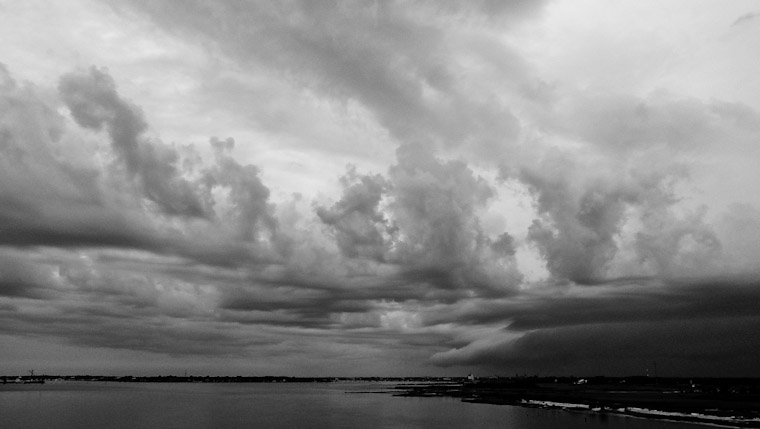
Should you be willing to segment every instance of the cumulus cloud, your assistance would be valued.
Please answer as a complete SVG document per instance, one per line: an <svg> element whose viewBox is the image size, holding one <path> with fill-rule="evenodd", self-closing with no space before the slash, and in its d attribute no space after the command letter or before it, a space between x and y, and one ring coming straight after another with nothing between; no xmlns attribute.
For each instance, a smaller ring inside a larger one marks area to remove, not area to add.
<svg viewBox="0 0 760 429"><path fill-rule="evenodd" d="M245 241L255 240L257 232L268 231L271 235L276 232L277 224L271 213L272 209L268 202L269 190L260 180L258 168L252 165L242 165L237 162L229 155L229 151L234 147L234 140L229 138L224 141L212 138L211 143L215 150L215 165L204 171L203 183L210 188L220 187L227 190L230 203L229 213L227 217L232 219L236 226L238 237Z"/></svg>
<svg viewBox="0 0 760 429"><path fill-rule="evenodd" d="M739 105L729 105L715 100L707 102L660 93L642 97L568 91L555 110L539 120L548 128L532 142L536 146L512 163L502 163L501 174L503 179L517 181L525 185L533 198L537 214L526 236L546 260L547 268L554 277L579 282L595 282L609 277L638 275L679 276L698 271L707 272L731 264L726 255L727 249L715 229L716 225L706 220L709 216L727 208L710 195L709 202L697 205L694 201L706 201L703 186L714 172L702 165L720 155L722 145L745 147L745 142L757 135L757 120L752 109ZM738 196L744 190L735 188L728 195Z"/></svg>
<svg viewBox="0 0 760 429"><path fill-rule="evenodd" d="M232 141L211 140L218 156L198 171L179 161L180 151L144 137L147 126L139 109L120 97L110 76L94 67L87 72L64 75L59 85L60 93L78 124L85 128L108 130L109 144L91 143L55 110L52 103L35 86L18 84L4 68L0 97L0 121L2 177L0 188L0 245L0 295L21 303L4 309L5 331L67 338L79 344L181 353L200 350L203 327L188 329L161 319L198 317L209 311L208 305L218 299L213 287L196 283L204 274L180 269L188 259L211 265L229 266L244 262L256 265L262 260L260 241L271 240L277 226L267 202L268 189L260 183L256 167L240 164L229 157ZM81 329L97 317L104 328L101 332ZM49 309L40 316L25 299L39 300L41 306ZM55 320L56 329L40 330L29 327ZM88 145L93 157L83 157L80 145ZM163 220L161 215L180 216L181 223ZM132 261L128 270L118 268L121 260ZM111 251L121 256L115 260L102 257ZM75 249L73 256L55 249ZM99 153L114 154L115 163ZM261 230L271 233L266 240L261 237ZM136 182L119 185L118 179ZM178 335L186 339L164 341ZM141 204L149 199L155 206ZM155 322L163 328L150 328ZM143 344L136 340L144 334Z"/></svg>
<svg viewBox="0 0 760 429"><path fill-rule="evenodd" d="M342 199L329 208L319 207L317 212L321 220L334 231L338 244L344 255L350 258L364 257L397 267L405 280L432 288L430 299L462 297L467 291L499 295L508 293L520 282L520 276L516 269L511 236L506 232L497 237L489 237L482 230L478 216L479 210L486 205L495 192L484 179L478 176L462 161L442 161L434 156L426 145L411 144L402 146L397 151L397 163L389 169L387 178L379 175L358 176L353 169L343 179L344 193Z"/></svg>
<svg viewBox="0 0 760 429"><path fill-rule="evenodd" d="M3 84L0 88L0 164L0 196L1 242L6 245L25 246L45 245L62 246L122 246L140 248L158 248L162 246L147 225L140 225L131 215L130 210L120 210L110 206L102 191L98 166L85 158L77 158L81 151L71 148L75 144L66 133L63 119L31 85L20 85L3 69Z"/></svg>
<svg viewBox="0 0 760 429"><path fill-rule="evenodd" d="M351 168L340 181L344 191L343 198L330 208L321 207L317 208L317 215L325 224L334 228L338 245L342 253L349 257L364 257L383 262L385 258L385 243L393 230L385 217L381 212L379 206L388 185L386 180L381 175L369 175L359 176L355 168Z"/></svg>
<svg viewBox="0 0 760 429"><path fill-rule="evenodd" d="M130 174L141 182L146 196L155 203L165 212L171 215L204 216L208 210L197 196L190 183L181 177L176 165L180 157L175 149L157 142L144 142L142 135L147 130L147 125L140 110L121 98L117 92L115 82L105 71L92 67L88 72L63 75L59 84L61 95L79 125L96 130L106 128L115 151Z"/></svg>
<svg viewBox="0 0 760 429"><path fill-rule="evenodd" d="M532 20L541 19L544 2L263 2L137 1L102 9L180 44L196 47L203 79L168 89L184 96L183 119L151 97L150 81L124 79L121 70L93 67L63 74L57 82L19 83L2 67L0 80L0 334L50 338L79 345L219 360L255 357L293 366L313 361L320 369L344 370L340 358L350 356L352 370L442 367L451 372L466 367L510 374L516 371L642 373L642 359L686 373L754 375L759 346L750 334L759 324L751 304L757 301L758 199L753 193L760 117L751 105L655 90L648 92L564 82L561 68L550 74L534 53ZM156 136L154 112L194 127L171 145ZM276 168L286 165L299 172L303 186L294 191ZM277 148L279 160L259 155L262 148ZM328 191L310 189L316 183L337 183ZM334 128L343 140L330 142ZM347 157L356 163L341 172Z"/></svg>
<svg viewBox="0 0 760 429"><path fill-rule="evenodd" d="M121 98L111 77L101 70L92 67L88 72L64 75L59 85L62 99L66 102L78 124L86 128L107 128L110 141L109 147L89 142L66 124L65 120L33 86L17 84L5 70L2 91L2 150L0 160L3 164L0 197L3 202L0 212L3 222L1 241L5 244L19 246L110 247L147 250L160 253L177 254L211 263L228 262L255 254L262 259L261 246L247 246L240 243L270 241L277 227L268 202L269 190L260 181L257 167L237 163L228 155L232 142L211 141L217 155L211 162L200 165L180 161L180 150L143 136L147 126L138 108ZM154 213L200 219L179 224L153 217ZM208 239L199 246L188 234L196 234ZM109 161L109 154L115 155L116 162ZM96 156L84 156L87 150ZM193 147L185 148L192 155ZM156 205L144 205L147 200Z"/></svg>

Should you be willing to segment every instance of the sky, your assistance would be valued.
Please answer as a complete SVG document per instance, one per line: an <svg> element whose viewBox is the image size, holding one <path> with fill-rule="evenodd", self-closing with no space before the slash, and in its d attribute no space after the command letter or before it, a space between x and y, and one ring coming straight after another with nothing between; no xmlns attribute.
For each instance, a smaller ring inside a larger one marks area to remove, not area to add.
<svg viewBox="0 0 760 429"><path fill-rule="evenodd" d="M662 376L760 376L760 137L760 5L752 0L609 0L340 1L72 0L64 2L0 0L0 374L148 374L343 376L475 375L642 375L656 371Z"/></svg>

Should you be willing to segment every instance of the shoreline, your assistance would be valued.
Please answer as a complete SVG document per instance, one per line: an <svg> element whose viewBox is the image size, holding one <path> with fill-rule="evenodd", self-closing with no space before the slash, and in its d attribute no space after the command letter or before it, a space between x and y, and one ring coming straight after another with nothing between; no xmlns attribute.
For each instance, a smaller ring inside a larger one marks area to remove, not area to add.
<svg viewBox="0 0 760 429"><path fill-rule="evenodd" d="M597 383L586 384L549 382L545 380L499 379L479 382L429 384L424 386L399 385L397 396L424 397L447 397L460 398L463 402L563 410L571 412L591 413L599 415L611 414L643 419L662 420L732 428L760 428L760 396L755 386L719 390L725 386L696 386L691 383L687 385L674 383L662 384L611 383L604 379Z"/></svg>
<svg viewBox="0 0 760 429"><path fill-rule="evenodd" d="M509 405L527 408L535 408L557 410L586 414L603 415L608 414L650 420L658 420L691 423L709 426L732 428L760 428L760 419L747 419L724 417L697 413L691 414L663 411L633 407L613 409L596 409L584 404L558 403L547 401L524 400L519 402L495 402L476 400L462 399L462 402L495 405Z"/></svg>

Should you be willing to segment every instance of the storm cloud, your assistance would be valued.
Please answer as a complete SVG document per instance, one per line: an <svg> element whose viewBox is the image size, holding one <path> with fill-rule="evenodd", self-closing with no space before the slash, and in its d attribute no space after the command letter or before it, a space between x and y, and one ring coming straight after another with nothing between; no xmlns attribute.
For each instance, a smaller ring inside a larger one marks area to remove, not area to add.
<svg viewBox="0 0 760 429"><path fill-rule="evenodd" d="M757 375L760 344L753 336L760 324L754 306L760 295L760 176L754 164L760 155L759 69L742 59L759 41L753 12L742 5L686 13L655 5L650 30L662 37L653 44L634 18L623 19L603 2L592 26L564 1L390 2L181 2L168 0L103 3L77 2L71 9L30 7L1 18L0 75L0 341L29 345L8 368L44 367L48 373L108 367L97 356L124 356L109 372L152 371L174 363L218 373L234 371L301 375L514 374L642 374L654 364L666 375ZM31 33L29 14L36 15L61 42L55 49ZM712 23L691 39L667 30L673 26L690 35L699 21ZM88 43L69 25L90 22ZM59 350L88 359L34 357ZM752 78L730 78L718 66ZM78 19L51 19L66 13Z"/></svg>

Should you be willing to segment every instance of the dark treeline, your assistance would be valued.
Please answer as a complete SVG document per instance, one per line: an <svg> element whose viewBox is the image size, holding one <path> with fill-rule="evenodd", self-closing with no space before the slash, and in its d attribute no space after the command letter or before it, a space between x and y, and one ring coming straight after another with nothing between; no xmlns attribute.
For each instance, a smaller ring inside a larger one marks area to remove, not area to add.
<svg viewBox="0 0 760 429"><path fill-rule="evenodd" d="M588 377L564 376L517 376L511 377L495 376L472 379L465 377L431 377L427 376L411 377L305 377L283 376L214 376L186 375L182 376L170 375L140 376L74 375L41 375L0 375L0 382L7 383L22 381L90 381L113 382L149 382L172 383L195 382L224 383L324 383L358 381L368 382L431 383L475 385L481 388L487 387L496 388L500 387L513 388L552 384L559 385L584 385L588 387L606 385L630 386L675 387L682 389L722 390L726 392L738 389L756 392L760 391L760 378L677 377L657 377L639 376L617 377L596 376Z"/></svg>
<svg viewBox="0 0 760 429"><path fill-rule="evenodd" d="M43 375L5 375L0 377L1 383L56 381L86 381L109 382L188 383L325 383L355 381L376 382L462 382L464 377L453 378L449 377L303 377L281 376L179 376L172 375L144 376L115 376L93 375Z"/></svg>

